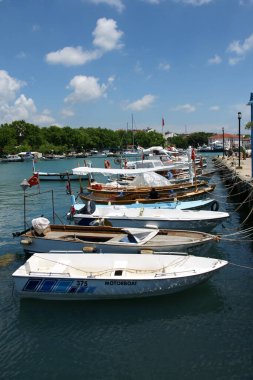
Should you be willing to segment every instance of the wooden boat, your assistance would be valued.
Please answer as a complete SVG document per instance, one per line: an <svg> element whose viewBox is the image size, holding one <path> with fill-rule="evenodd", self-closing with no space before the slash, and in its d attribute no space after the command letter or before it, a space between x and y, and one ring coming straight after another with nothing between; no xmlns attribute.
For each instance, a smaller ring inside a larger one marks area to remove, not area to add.
<svg viewBox="0 0 253 380"><path fill-rule="evenodd" d="M25 253L29 254L53 251L71 251L83 253L145 253L155 253L163 254L173 252L186 252L201 251L202 255L206 249L208 249L213 242L219 240L216 236L201 232L194 231L146 229L142 228L120 228L104 226L93 227L72 225L56 225L44 224L45 228L41 230L41 224L46 222L45 218L37 218L32 221L33 228L20 235L22 244ZM37 227L38 223L40 227L38 232Z"/></svg>
<svg viewBox="0 0 253 380"><path fill-rule="evenodd" d="M87 186L87 190L95 196L102 198L103 197L108 198L108 196L114 197L120 195L123 199L126 194L126 196L133 195L135 199L137 197L142 198L149 197L151 189L155 188L159 196L167 195L169 191L178 192L176 191L184 192L194 189L199 189L208 185L206 181L198 180L193 183L189 181L185 182L173 183L166 186L136 186L132 184L127 186L117 185L115 186L108 184L97 183L93 185L93 184Z"/></svg>
<svg viewBox="0 0 253 380"><path fill-rule="evenodd" d="M113 204L117 205L124 204L129 204L137 202L140 203L146 203L169 202L173 202L178 200L182 201L187 200L195 200L207 196L212 192L213 192L216 186L215 184L211 184L205 187L188 189L188 191L183 190L172 191L171 189L171 193L166 192L164 193L160 193L158 198L151 198L146 194L142 194L135 192L122 194L112 195L108 194L108 196L106 197L95 196L93 192L89 194L81 193L80 192L79 196L82 201L86 201L93 200L97 204Z"/></svg>
<svg viewBox="0 0 253 380"><path fill-rule="evenodd" d="M97 254L69 254L35 253L26 263L18 268L12 275L17 293L23 298L31 298L53 300L93 300L130 298L156 296L174 293L190 288L205 281L229 262L211 258L182 255L169 255L109 254L105 255Z"/></svg>
<svg viewBox="0 0 253 380"><path fill-rule="evenodd" d="M200 210L189 210L167 209L136 208L124 208L114 205L95 208L92 202L89 210L73 214L74 223L80 225L108 224L115 227L157 228L162 229L178 229L202 231L209 232L218 224L226 220L229 216L229 214L225 212Z"/></svg>

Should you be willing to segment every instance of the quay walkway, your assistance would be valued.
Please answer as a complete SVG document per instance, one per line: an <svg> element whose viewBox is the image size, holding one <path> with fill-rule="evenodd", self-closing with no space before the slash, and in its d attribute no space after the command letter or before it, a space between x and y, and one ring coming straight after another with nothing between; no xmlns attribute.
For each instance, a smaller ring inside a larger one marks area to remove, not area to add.
<svg viewBox="0 0 253 380"><path fill-rule="evenodd" d="M253 180L252 175L252 158L250 157L245 159L241 159L240 162L240 169L239 166L239 158L235 156L229 157L225 156L220 158L219 154L214 160L218 166L220 165L226 167L229 171L233 173L233 175L237 175L242 181L250 182Z"/></svg>

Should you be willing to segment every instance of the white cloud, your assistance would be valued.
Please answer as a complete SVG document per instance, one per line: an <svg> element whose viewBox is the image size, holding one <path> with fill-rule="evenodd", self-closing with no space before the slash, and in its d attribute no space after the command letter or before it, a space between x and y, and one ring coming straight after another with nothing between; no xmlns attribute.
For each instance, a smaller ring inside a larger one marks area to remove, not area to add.
<svg viewBox="0 0 253 380"><path fill-rule="evenodd" d="M240 61L244 59L247 54L253 50L253 34L252 34L242 42L238 41L238 40L231 42L227 49L228 52L234 54L235 54L235 56L229 58L229 64L234 65L238 63Z"/></svg>
<svg viewBox="0 0 253 380"><path fill-rule="evenodd" d="M214 1L215 0L171 0L177 3L188 4L186 5L200 6L208 4ZM147 3L156 5L161 3L163 1L161 0L141 0Z"/></svg>
<svg viewBox="0 0 253 380"><path fill-rule="evenodd" d="M93 44L97 47L103 51L109 51L117 49L119 49L123 46L120 41L121 37L123 36L123 32L119 30L117 30L117 24L115 20L111 19L102 18L98 20L97 21L96 27L92 34L93 34L94 37Z"/></svg>
<svg viewBox="0 0 253 380"><path fill-rule="evenodd" d="M141 0L143 1L150 4L156 4L154 5L160 4L160 0Z"/></svg>
<svg viewBox="0 0 253 380"><path fill-rule="evenodd" d="M74 116L74 111L70 109L65 108L63 109L62 109L61 113L64 118L68 118Z"/></svg>
<svg viewBox="0 0 253 380"><path fill-rule="evenodd" d="M30 98L27 98L24 94L20 94L18 98L17 95L21 88L26 84L25 82L12 77L4 70L0 70L0 119L2 123L8 123L17 120L23 119L29 122L43 124L47 124L52 122L55 120L47 113L43 112L42 114L38 114L34 101Z"/></svg>
<svg viewBox="0 0 253 380"><path fill-rule="evenodd" d="M91 3L98 4L106 4L112 7L115 7L117 11L121 13L124 9L125 7L122 1L123 0L90 0Z"/></svg>
<svg viewBox="0 0 253 380"><path fill-rule="evenodd" d="M16 94L26 83L23 81L21 81L10 76L7 71L3 70L0 70L0 103L5 103L9 101L14 100L16 96Z"/></svg>
<svg viewBox="0 0 253 380"><path fill-rule="evenodd" d="M191 5L196 6L200 6L208 4L214 1L212 0L173 0L179 3L182 3Z"/></svg>
<svg viewBox="0 0 253 380"><path fill-rule="evenodd" d="M194 112L196 111L196 107L192 105L188 104L183 104L185 105L179 105L174 108L173 107L173 111L181 111L189 113Z"/></svg>
<svg viewBox="0 0 253 380"><path fill-rule="evenodd" d="M137 61L134 68L134 72L137 74L143 74L144 72L143 68L142 67L140 62L138 61Z"/></svg>
<svg viewBox="0 0 253 380"><path fill-rule="evenodd" d="M221 57L216 54L216 55L208 60L208 63L211 65L216 65L221 63L222 61Z"/></svg>
<svg viewBox="0 0 253 380"><path fill-rule="evenodd" d="M159 64L159 68L160 70L169 71L171 67L169 63L164 62Z"/></svg>
<svg viewBox="0 0 253 380"><path fill-rule="evenodd" d="M210 111L214 111L215 112L220 110L220 107L218 106L211 106L210 109Z"/></svg>
<svg viewBox="0 0 253 380"><path fill-rule="evenodd" d="M40 30L40 26L36 24L35 23L32 27L32 31L35 32L39 31Z"/></svg>
<svg viewBox="0 0 253 380"><path fill-rule="evenodd" d="M12 105L7 103L0 105L0 117L2 121L7 123L11 122L15 120L25 120L29 122L41 125L46 125L55 121L50 115L48 111L44 111L42 114L38 114L34 101L30 98L28 98L22 93L15 101Z"/></svg>
<svg viewBox="0 0 253 380"><path fill-rule="evenodd" d="M73 104L76 103L88 102L94 100L96 100L106 95L107 85L103 84L99 85L98 78L79 75L72 78L67 88L70 88L74 91L64 99L64 102Z"/></svg>
<svg viewBox="0 0 253 380"><path fill-rule="evenodd" d="M253 0L240 0L239 3L239 5L244 6L250 5L248 6L253 5Z"/></svg>
<svg viewBox="0 0 253 380"><path fill-rule="evenodd" d="M230 65L232 66L237 64L238 63L243 60L243 57L232 57L234 58L230 58L228 59L229 65Z"/></svg>
<svg viewBox="0 0 253 380"><path fill-rule="evenodd" d="M81 46L75 47L65 47L62 49L52 52L48 53L46 56L46 61L50 64L61 64L67 66L76 66L85 64L90 61L95 60L101 57L105 53L113 50L120 49L123 45L120 41L121 37L123 36L123 32L117 29L117 23L112 19L100 18L97 22L96 27L92 34L94 35L93 45L97 48L89 51L85 50Z"/></svg>
<svg viewBox="0 0 253 380"><path fill-rule="evenodd" d="M253 34L252 34L247 38L245 39L243 43L240 43L240 41L234 41L229 45L228 50L230 52L232 52L239 55L245 55L245 54L253 49Z"/></svg>
<svg viewBox="0 0 253 380"><path fill-rule="evenodd" d="M25 59L27 57L25 52L22 51L20 52L16 55L16 58L21 59Z"/></svg>
<svg viewBox="0 0 253 380"><path fill-rule="evenodd" d="M140 111L144 110L148 108L153 104L155 100L155 96L149 94L144 96L140 99L125 106L125 109L129 109L135 111Z"/></svg>
<svg viewBox="0 0 253 380"><path fill-rule="evenodd" d="M66 66L73 66L82 65L92 60L99 58L101 55L101 53L97 51L84 51L80 46L78 47L66 47L61 50L59 50L55 52L48 53L46 56L46 61L51 64L62 64Z"/></svg>

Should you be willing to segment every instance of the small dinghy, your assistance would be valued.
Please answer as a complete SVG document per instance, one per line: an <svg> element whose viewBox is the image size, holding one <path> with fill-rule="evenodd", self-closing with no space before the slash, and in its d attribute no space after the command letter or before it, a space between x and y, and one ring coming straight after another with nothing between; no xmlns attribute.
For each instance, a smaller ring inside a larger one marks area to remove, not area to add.
<svg viewBox="0 0 253 380"><path fill-rule="evenodd" d="M184 255L163 255L95 254L68 254L36 253L12 274L17 292L22 298L32 298L52 300L91 300L116 299L156 296L178 292L202 283L227 264L227 261L215 259Z"/></svg>

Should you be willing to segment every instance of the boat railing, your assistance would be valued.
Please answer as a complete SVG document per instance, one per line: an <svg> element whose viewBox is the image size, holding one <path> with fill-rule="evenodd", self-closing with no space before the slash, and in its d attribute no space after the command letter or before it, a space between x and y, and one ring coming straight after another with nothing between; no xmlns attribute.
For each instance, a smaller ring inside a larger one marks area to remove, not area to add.
<svg viewBox="0 0 253 380"><path fill-rule="evenodd" d="M50 277L56 277L56 276L69 278L70 277L71 277L70 273L62 272L39 272L29 271L29 276L36 277L43 277L41 276Z"/></svg>

